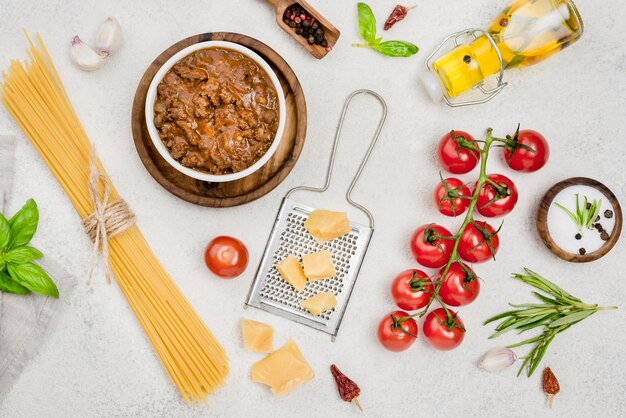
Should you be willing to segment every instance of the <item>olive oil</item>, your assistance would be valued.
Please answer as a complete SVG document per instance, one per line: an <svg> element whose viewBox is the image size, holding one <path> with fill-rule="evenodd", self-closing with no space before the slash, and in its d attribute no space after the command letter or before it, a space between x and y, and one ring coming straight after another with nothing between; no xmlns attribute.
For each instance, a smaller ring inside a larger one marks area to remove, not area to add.
<svg viewBox="0 0 626 418"><path fill-rule="evenodd" d="M583 29L582 20L573 2L569 0L515 0L506 8L500 12L488 27L487 31L495 43L502 59L502 64L505 69L532 65L549 57L574 42L582 35ZM499 72L501 67L497 52L487 35L480 35L472 43L460 45L434 62L433 68L449 97L454 97L474 87L490 76Z"/></svg>

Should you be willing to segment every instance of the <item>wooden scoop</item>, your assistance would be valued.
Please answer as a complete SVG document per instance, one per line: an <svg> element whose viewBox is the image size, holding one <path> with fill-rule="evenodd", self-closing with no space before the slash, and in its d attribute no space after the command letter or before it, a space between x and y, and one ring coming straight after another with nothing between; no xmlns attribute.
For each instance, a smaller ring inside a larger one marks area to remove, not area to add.
<svg viewBox="0 0 626 418"><path fill-rule="evenodd" d="M340 35L340 31L304 0L265 0L269 3L274 6L276 13L276 20L279 26L290 35L304 47L315 57L319 59L323 58L334 46ZM324 35L328 43L328 49L319 45L309 44L306 38L296 33L295 28L292 28L282 20L287 7L297 4L306 10L320 25L324 31Z"/></svg>

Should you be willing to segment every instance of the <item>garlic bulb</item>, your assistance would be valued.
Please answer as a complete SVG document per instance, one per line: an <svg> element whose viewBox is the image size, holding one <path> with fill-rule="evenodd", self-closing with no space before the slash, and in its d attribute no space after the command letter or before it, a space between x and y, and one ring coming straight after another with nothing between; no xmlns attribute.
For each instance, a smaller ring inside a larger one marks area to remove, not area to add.
<svg viewBox="0 0 626 418"><path fill-rule="evenodd" d="M478 367L490 372L501 371L511 366L517 359L517 355L511 350L507 348L495 348L490 350L482 356L478 363Z"/></svg>
<svg viewBox="0 0 626 418"><path fill-rule="evenodd" d="M115 53L120 48L122 41L122 31L119 22L113 17L108 17L100 28L98 33L95 46L97 52L105 56L109 56Z"/></svg>
<svg viewBox="0 0 626 418"><path fill-rule="evenodd" d="M82 41L79 36L75 36L71 42L70 53L70 57L73 63L79 68L84 71L93 71L103 66L105 62L105 57L99 54L93 49Z"/></svg>

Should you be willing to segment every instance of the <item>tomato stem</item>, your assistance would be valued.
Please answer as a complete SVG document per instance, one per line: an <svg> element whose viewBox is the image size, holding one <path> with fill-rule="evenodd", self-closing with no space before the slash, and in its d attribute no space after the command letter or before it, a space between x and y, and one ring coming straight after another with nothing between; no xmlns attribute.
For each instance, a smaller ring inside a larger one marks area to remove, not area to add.
<svg viewBox="0 0 626 418"><path fill-rule="evenodd" d="M483 147L478 147L472 144L465 144L465 139L461 137L454 138L460 146L474 150L480 153L481 158L480 165L480 174L474 190L468 210L463 222L458 231L452 238L454 242L450 258L441 272L442 279L446 276L452 264L458 260L458 249L461 237L463 232L468 225L474 221L473 214L476 207L481 188L489 180L486 173L487 167L487 162L491 146L495 141L502 142L507 142L506 139L497 138L492 136L493 131L490 127L487 131ZM443 280L439 280L433 291L433 295L423 310L416 313L400 319L400 321L418 316L424 316L435 299L442 307L448 316L450 314L446 306L441 300L438 295L443 282Z"/></svg>

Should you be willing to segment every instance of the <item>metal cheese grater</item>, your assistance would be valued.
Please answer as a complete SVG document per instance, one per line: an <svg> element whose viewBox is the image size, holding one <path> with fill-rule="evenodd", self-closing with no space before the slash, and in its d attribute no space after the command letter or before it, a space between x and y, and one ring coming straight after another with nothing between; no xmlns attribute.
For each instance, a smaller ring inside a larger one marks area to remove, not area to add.
<svg viewBox="0 0 626 418"><path fill-rule="evenodd" d="M374 229L374 220L372 214L363 206L353 201L351 194L365 166L378 139L387 115L387 107L383 97L370 90L357 90L349 95L343 107L336 133L327 172L325 185L320 188L301 186L293 188L285 195L276 219L255 278L250 289L245 306L252 306L298 322L329 334L335 339L349 300ZM303 204L290 198L296 191L305 191L321 193L326 191L330 184L338 142L348 107L352 99L359 94L373 95L381 104L383 112L369 147L346 193L346 199L353 206L365 213L369 220L369 226L350 221L351 232L341 237L326 243L320 243L313 238L304 227L304 222L315 208ZM304 291L299 293L281 277L275 265L290 254L299 257L304 254L326 249L331 252L337 272L336 277L308 283ZM337 298L337 305L333 310L314 316L300 306L301 301L324 291L332 292Z"/></svg>

